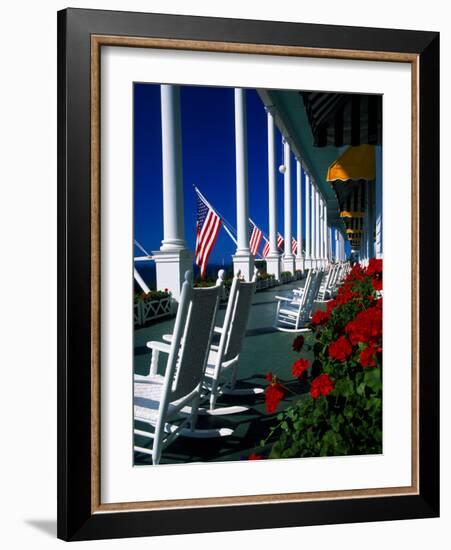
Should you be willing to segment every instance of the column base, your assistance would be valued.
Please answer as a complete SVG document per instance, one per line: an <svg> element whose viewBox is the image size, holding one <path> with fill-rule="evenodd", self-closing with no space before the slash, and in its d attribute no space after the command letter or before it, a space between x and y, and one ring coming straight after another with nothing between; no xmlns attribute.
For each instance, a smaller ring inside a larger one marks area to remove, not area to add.
<svg viewBox="0 0 451 550"><path fill-rule="evenodd" d="M192 251L188 249L181 249L179 250L160 250L152 253L156 264L156 281L158 290L168 289L172 294L173 299L178 302L180 298L182 284L183 284L185 272L193 269L193 263L194 255Z"/></svg>
<svg viewBox="0 0 451 550"><path fill-rule="evenodd" d="M272 256L268 255L266 258L266 270L268 274L273 274L275 278L278 282L280 279L281 268L280 255Z"/></svg>
<svg viewBox="0 0 451 550"><path fill-rule="evenodd" d="M233 261L234 275L240 270L243 277L245 281L251 281L254 275L254 255L233 255Z"/></svg>
<svg viewBox="0 0 451 550"><path fill-rule="evenodd" d="M294 275L295 269L295 260L294 256L284 256L282 260L283 267L283 271L286 271L291 272L292 275Z"/></svg>
<svg viewBox="0 0 451 550"><path fill-rule="evenodd" d="M305 258L304 261L304 269L307 270L312 269L312 259L310 258Z"/></svg>
<svg viewBox="0 0 451 550"><path fill-rule="evenodd" d="M305 263L304 258L300 258L296 257L295 262L295 269L298 270L302 271L303 274L305 267Z"/></svg>

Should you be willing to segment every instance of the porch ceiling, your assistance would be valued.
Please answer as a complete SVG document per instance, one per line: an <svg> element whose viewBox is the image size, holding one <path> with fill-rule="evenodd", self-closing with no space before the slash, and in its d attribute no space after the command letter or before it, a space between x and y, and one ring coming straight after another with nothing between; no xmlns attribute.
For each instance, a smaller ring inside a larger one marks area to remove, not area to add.
<svg viewBox="0 0 451 550"><path fill-rule="evenodd" d="M292 150L302 161L304 167L311 175L316 182L327 203L329 222L346 235L346 231L343 221L340 217L340 211L337 196L331 184L326 181L328 166L342 154L346 147L329 146L325 147L314 147L314 140L300 92L293 90L267 90L259 89L258 93L265 106L274 109L275 123L284 136L287 136Z"/></svg>

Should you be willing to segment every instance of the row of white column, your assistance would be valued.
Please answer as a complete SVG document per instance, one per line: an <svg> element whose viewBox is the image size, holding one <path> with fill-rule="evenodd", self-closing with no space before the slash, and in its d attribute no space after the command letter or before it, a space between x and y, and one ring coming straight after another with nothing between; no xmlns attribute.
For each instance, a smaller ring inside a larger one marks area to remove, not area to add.
<svg viewBox="0 0 451 550"><path fill-rule="evenodd" d="M296 238L299 246L295 257L292 251L292 236L291 151L288 139L284 138L284 253L280 255L277 245L277 176L274 113L267 109L268 135L268 182L269 204L269 231L270 251L267 257L267 270L278 278L282 269L294 273L295 269L318 267L326 263L331 256L330 235L327 220L327 205L311 177L306 173L305 184L306 213L305 258L302 249L302 171L301 160L296 157L296 203L297 207ZM162 155L163 181L163 239L160 249L152 253L156 264L157 288L169 288L177 301L185 272L192 267L193 253L188 249L184 234L184 223L180 97L180 87L172 85L161 85ZM252 279L254 268L254 257L250 252L248 226L249 213L246 104L245 89L236 88L234 92L235 131L236 188L237 249L233 257L234 271L240 270L246 280Z"/></svg>
<svg viewBox="0 0 451 550"><path fill-rule="evenodd" d="M266 259L268 273L273 274L278 279L282 270L293 272L297 269L302 270L325 265L331 258L331 233L327 217L327 205L318 188L309 174L305 173L305 188L303 194L302 183L302 160L296 157L296 239L298 243L296 256L292 252L291 165L291 149L288 139L284 136L284 250L282 255L278 252L277 241L277 191L275 129L274 114L271 109L267 109L268 145L268 176L269 214L269 231L270 251ZM305 192L305 255L302 248L303 238L302 197Z"/></svg>
<svg viewBox="0 0 451 550"><path fill-rule="evenodd" d="M346 259L345 246L345 242L343 236L340 232L336 230L335 233L335 260L338 261L345 261Z"/></svg>

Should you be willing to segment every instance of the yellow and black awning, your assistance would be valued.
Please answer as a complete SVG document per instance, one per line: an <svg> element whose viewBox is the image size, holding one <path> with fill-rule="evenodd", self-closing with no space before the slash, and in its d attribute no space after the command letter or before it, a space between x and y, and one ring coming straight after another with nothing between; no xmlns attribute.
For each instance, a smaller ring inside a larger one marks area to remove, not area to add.
<svg viewBox="0 0 451 550"><path fill-rule="evenodd" d="M353 248L359 248L363 230L363 221L365 210L365 197L367 190L366 182L375 180L375 146L363 144L355 147L351 146L329 166L327 173L327 180L331 182L338 199L341 218L345 226L347 236Z"/></svg>
<svg viewBox="0 0 451 550"><path fill-rule="evenodd" d="M374 146L365 144L355 147L350 146L342 155L329 166L327 173L327 181L332 182L342 182L364 180L370 181L375 179L375 153Z"/></svg>

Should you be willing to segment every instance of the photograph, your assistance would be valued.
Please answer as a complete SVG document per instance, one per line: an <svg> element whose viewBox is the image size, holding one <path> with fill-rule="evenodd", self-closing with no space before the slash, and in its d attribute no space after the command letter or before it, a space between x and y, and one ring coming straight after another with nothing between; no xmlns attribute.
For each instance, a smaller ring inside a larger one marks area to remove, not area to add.
<svg viewBox="0 0 451 550"><path fill-rule="evenodd" d="M134 468L192 463L370 455L383 454L383 248L382 145L383 95L317 90L261 89L134 81L133 87L133 248L130 305L133 309L133 413L129 416Z"/></svg>

